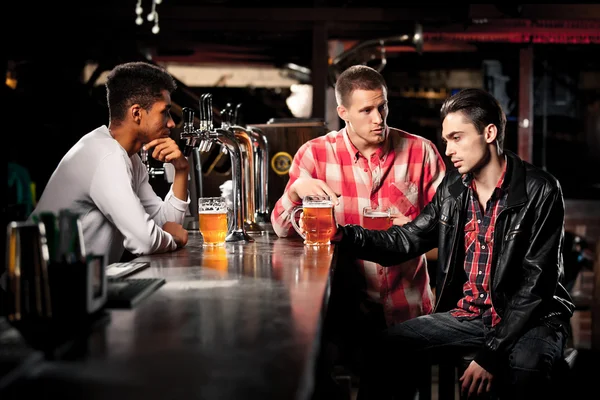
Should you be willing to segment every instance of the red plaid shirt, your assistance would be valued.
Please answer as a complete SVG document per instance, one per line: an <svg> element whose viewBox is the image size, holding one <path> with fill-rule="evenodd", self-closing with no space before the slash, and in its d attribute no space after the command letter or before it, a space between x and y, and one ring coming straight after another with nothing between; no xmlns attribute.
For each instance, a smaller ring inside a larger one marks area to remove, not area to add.
<svg viewBox="0 0 600 400"><path fill-rule="evenodd" d="M294 207L301 203L293 203L287 193L290 186L299 178L313 178L324 180L336 194L341 194L340 203L335 209L336 220L340 225L351 224L362 225L362 211L364 207L378 205L394 207L406 216L413 218L430 202L445 173L445 165L436 147L427 139L389 127L389 134L387 143L368 159L361 155L349 139L345 129L334 131L310 141L301 146L295 156L289 174L290 178L283 196L276 203L271 216L272 225L278 236L285 237L295 233L289 219L290 214ZM365 261L357 261L366 279L366 292L370 297L383 305L386 322L390 325L431 312L433 307L433 295L430 288L425 255L392 267L382 267L378 264Z"/></svg>
<svg viewBox="0 0 600 400"><path fill-rule="evenodd" d="M486 205L485 213L482 212L480 204L476 197L476 184L469 174L463 180L468 186L469 204L467 209L466 222L464 230L465 238L465 259L464 268L468 279L463 286L464 297L457 304L457 308L451 311L453 316L461 318L475 318L481 315L486 326L494 326L499 322L500 318L493 307L490 290L490 276L492 264L493 248L493 239L495 228L495 223L498 215L505 206L507 195L507 188L503 188L506 169L506 162L503 172L491 196Z"/></svg>

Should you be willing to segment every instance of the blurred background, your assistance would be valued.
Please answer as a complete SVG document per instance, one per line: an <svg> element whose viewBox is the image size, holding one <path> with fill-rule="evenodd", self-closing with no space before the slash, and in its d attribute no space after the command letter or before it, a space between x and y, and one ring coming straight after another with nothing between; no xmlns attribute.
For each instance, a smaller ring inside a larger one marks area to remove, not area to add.
<svg viewBox="0 0 600 400"><path fill-rule="evenodd" d="M197 107L196 96L210 91L216 109L241 103L240 118L247 124L264 124L272 118L316 118L324 120L328 129L339 129L332 89L336 75L352 64L363 63L379 69L388 82L390 107L389 125L432 139L439 146L440 121L437 113L444 98L463 87L483 87L493 93L503 104L509 117L506 146L557 176L563 184L566 198L600 200L600 177L596 174L600 149L600 66L596 56L600 40L600 4L492 4L458 5L420 3L402 6L392 1L326 0L275 2L256 0L110 0L106 1L84 1L68 6L60 2L14 2L4 7L3 18L6 78L8 103L6 122L15 123L15 129L4 131L10 143L9 158L28 169L39 196L52 171L67 149L89 130L108 122L103 77L118 62L145 59L167 67L181 84L173 100L181 106ZM415 45L412 39L417 29L422 29L422 43Z"/></svg>

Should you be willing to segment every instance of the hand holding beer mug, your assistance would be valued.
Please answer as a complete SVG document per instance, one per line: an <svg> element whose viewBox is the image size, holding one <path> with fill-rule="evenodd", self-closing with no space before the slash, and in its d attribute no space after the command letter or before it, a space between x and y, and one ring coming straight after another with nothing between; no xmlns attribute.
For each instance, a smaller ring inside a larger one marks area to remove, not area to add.
<svg viewBox="0 0 600 400"><path fill-rule="evenodd" d="M223 246L228 232L228 215L229 211L224 197L207 197L198 199L199 217L199 228L204 240L204 246Z"/></svg>
<svg viewBox="0 0 600 400"><path fill-rule="evenodd" d="M386 230L392 226L391 212L390 208L384 207L364 207L363 210L363 227L367 229L374 230Z"/></svg>
<svg viewBox="0 0 600 400"><path fill-rule="evenodd" d="M334 232L336 222L334 217L333 204L329 196L323 195L308 195L303 198L303 205L295 208L290 215L292 226L304 240L304 245L319 246L329 245L331 236ZM302 230L296 221L295 214L300 211L303 211L302 220Z"/></svg>

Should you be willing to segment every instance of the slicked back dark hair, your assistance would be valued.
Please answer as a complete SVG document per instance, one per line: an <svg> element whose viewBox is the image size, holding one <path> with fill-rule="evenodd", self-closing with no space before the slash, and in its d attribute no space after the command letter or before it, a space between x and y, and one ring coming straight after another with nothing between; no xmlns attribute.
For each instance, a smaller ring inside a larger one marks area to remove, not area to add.
<svg viewBox="0 0 600 400"><path fill-rule="evenodd" d="M347 108L349 98L354 90L377 90L383 88L387 91L387 86L385 81L381 74L374 69L364 65L354 65L345 70L337 79L335 90L335 94L338 105L343 105Z"/></svg>
<svg viewBox="0 0 600 400"><path fill-rule="evenodd" d="M499 102L489 93L483 89L473 88L469 88L460 91L449 98L443 104L440 111L441 122L445 119L448 114L459 112L471 121L481 135L483 134L484 128L490 124L494 124L497 128L497 142L499 150L503 150L505 136L506 116Z"/></svg>
<svg viewBox="0 0 600 400"><path fill-rule="evenodd" d="M162 98L162 91L167 90L170 94L177 88L176 83L172 76L163 68L159 66L144 62L129 62L123 64L117 65L109 74L105 85L106 87L109 116L110 121L120 122L124 120L127 111L133 104L138 104L148 111L157 100Z"/></svg>

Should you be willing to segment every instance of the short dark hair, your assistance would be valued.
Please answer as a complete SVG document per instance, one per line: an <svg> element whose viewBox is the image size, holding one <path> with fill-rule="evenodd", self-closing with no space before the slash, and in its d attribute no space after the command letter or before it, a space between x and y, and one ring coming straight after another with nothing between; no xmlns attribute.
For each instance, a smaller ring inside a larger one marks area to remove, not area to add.
<svg viewBox="0 0 600 400"><path fill-rule="evenodd" d="M144 109L149 110L156 101L162 97L162 91L166 90L171 94L177 87L175 80L163 67L144 62L129 62L123 64L117 65L109 74L105 85L106 87L109 116L110 121L121 121L125 118L126 110L134 104L138 104Z"/></svg>
<svg viewBox="0 0 600 400"><path fill-rule="evenodd" d="M497 141L499 150L503 150L506 122L506 116L499 102L489 93L482 89L472 88L462 90L445 100L440 110L441 122L445 119L448 114L459 112L471 121L481 135L485 127L490 124L494 124L497 128Z"/></svg>
<svg viewBox="0 0 600 400"><path fill-rule="evenodd" d="M383 88L387 91L387 85L382 75L374 69L368 66L362 65L354 65L347 69L338 77L335 88L335 93L337 104L347 106L349 97L353 91L358 89L363 90L375 90Z"/></svg>

